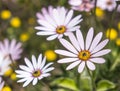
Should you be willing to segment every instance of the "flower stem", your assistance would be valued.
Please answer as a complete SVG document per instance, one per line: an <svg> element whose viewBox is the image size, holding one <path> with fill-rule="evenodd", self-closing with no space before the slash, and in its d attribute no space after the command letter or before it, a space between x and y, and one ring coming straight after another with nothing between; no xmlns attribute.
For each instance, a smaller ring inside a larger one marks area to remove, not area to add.
<svg viewBox="0 0 120 91"><path fill-rule="evenodd" d="M96 91L96 87L95 82L93 77L93 73L92 75L90 71L88 68L89 67L86 67L89 75L91 79L92 83L92 91Z"/></svg>

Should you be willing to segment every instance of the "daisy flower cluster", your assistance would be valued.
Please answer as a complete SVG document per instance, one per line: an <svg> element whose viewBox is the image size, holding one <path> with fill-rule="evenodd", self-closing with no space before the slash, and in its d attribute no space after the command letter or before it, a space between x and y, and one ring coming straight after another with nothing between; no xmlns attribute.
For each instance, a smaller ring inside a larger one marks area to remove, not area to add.
<svg viewBox="0 0 120 91"><path fill-rule="evenodd" d="M10 65L11 64L13 64L11 63L17 60L21 57L20 55L22 52L21 43L19 42L18 44L15 39L14 39L10 41L7 39L6 39L2 42L1 40L0 43L0 77L1 75L0 80L0 88L1 90L4 84L4 80L2 83L2 77L5 73L7 71L11 68Z"/></svg>
<svg viewBox="0 0 120 91"><path fill-rule="evenodd" d="M39 30L41 31L37 32L37 35L52 35L46 39L48 40L52 40L56 38L58 38L60 42L67 50L61 50L63 49L56 50L54 51L58 54L66 56L66 58L60 59L59 58L58 63L72 63L65 69L68 70L69 70L73 68L78 65L78 72L81 73L84 69L86 65L90 70L95 70L95 65L92 63L96 63L101 64L105 62L105 60L102 56L107 54L112 50L108 49L103 49L107 44L108 43L108 39L101 41L102 37L102 32L98 33L93 39L94 33L94 29L92 28L90 28L88 32L85 41L83 35L81 32L80 27L78 24L81 22L81 15L79 15L72 19L73 14L73 10L68 11L68 10L63 7L60 7L54 8L50 6L49 5L48 10L44 8L43 8L41 13L37 13L38 20L36 21L41 25L34 28ZM87 3L91 1L88 0L84 0L82 1L80 0L74 0L74 3L72 3L72 0L70 0L69 4L70 3L75 5L76 4L84 3L88 5L86 6L91 6ZM67 35L70 41L70 42L62 37L64 36L62 35ZM73 33L73 31L76 31L76 37ZM85 10L89 11L88 9ZM86 7L85 4L84 6Z"/></svg>
<svg viewBox="0 0 120 91"><path fill-rule="evenodd" d="M88 12L92 10L95 6L95 2L96 3L96 7L98 7L102 9L103 10L113 11L117 5L116 1L117 2L120 0L69 0L69 2L68 2L71 6L72 9L79 11L84 11ZM119 12L120 11L118 7L117 11Z"/></svg>

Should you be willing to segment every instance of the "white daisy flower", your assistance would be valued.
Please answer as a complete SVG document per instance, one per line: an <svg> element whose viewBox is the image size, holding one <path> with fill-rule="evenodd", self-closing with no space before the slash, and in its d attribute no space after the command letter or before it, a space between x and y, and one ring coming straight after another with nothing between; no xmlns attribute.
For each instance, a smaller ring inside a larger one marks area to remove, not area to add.
<svg viewBox="0 0 120 91"><path fill-rule="evenodd" d="M72 9L79 11L84 11L89 12L94 6L94 2L90 0L69 0L69 2L68 2L72 7Z"/></svg>
<svg viewBox="0 0 120 91"><path fill-rule="evenodd" d="M12 63L11 62L8 57L4 57L4 56L1 52L0 54L0 75L4 75L5 72L9 69L10 69L10 66L8 66Z"/></svg>
<svg viewBox="0 0 120 91"><path fill-rule="evenodd" d="M41 31L37 32L37 35L48 35L50 36L46 39L49 40L54 40L54 39L63 37L63 35L66 35L70 32L76 31L75 30L80 28L80 26L78 24L82 21L81 16L82 15L75 16L77 17L72 18L73 16L73 12L74 14L73 10L67 11L69 10L67 10L63 7L58 7L50 10L48 10L48 12L49 13L45 13L44 15L44 19L42 18L43 19L38 19L38 23L41 25L34 28ZM49 11L52 11L50 13Z"/></svg>
<svg viewBox="0 0 120 91"><path fill-rule="evenodd" d="M15 72L17 73L17 77L21 79L17 81L20 82L24 82L23 87L27 86L31 81L33 85L36 85L39 79L40 81L42 78L50 76L50 72L49 74L48 72L53 70L55 68L53 67L48 67L54 63L49 63L46 65L45 66L46 61L46 57L45 56L42 60L42 54L40 54L38 58L38 62L34 55L32 55L32 62L30 62L30 60L26 58L25 59L26 66L22 65L18 66L20 67L20 70L16 70Z"/></svg>
<svg viewBox="0 0 120 91"><path fill-rule="evenodd" d="M2 89L4 85L4 81L2 81L2 77L0 77L0 91L2 91Z"/></svg>
<svg viewBox="0 0 120 91"><path fill-rule="evenodd" d="M21 56L20 55L22 52L21 45L23 45L19 42L18 44L15 39L11 40L11 42L7 39L5 39L4 42L0 42L0 52L6 57L7 56L11 57L9 58L13 60L13 61L18 60Z"/></svg>
<svg viewBox="0 0 120 91"><path fill-rule="evenodd" d="M106 10L111 11L115 9L116 5L117 5L115 0L97 0L97 6L104 10Z"/></svg>
<svg viewBox="0 0 120 91"><path fill-rule="evenodd" d="M76 38L72 33L70 34L69 35L70 42L68 42L68 41L64 39L60 39L60 43L68 50L55 50L56 53L62 55L66 56L67 57L59 60L58 59L58 63L68 63L73 62L65 69L69 70L73 68L78 65L79 65L78 68L78 72L81 73L85 67L86 66L91 70L95 70L95 65L92 63L96 63L101 64L105 62L105 59L101 57L106 54L107 54L112 50L108 49L103 49L108 42L110 40L106 39L102 41L101 40L102 36L102 32L98 33L95 37L96 38L93 38L94 32L93 28L90 28L87 34L85 42L84 41L83 35L82 34L80 30L77 30L76 33Z"/></svg>

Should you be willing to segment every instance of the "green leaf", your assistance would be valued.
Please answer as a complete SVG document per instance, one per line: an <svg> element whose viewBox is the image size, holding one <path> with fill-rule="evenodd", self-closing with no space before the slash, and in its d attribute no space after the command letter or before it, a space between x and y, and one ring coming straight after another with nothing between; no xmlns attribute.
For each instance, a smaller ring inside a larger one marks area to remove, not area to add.
<svg viewBox="0 0 120 91"><path fill-rule="evenodd" d="M62 87L70 89L74 91L78 91L78 89L74 80L69 78L65 78L61 77L62 78L55 79L52 83L52 85L56 85Z"/></svg>
<svg viewBox="0 0 120 91"><path fill-rule="evenodd" d="M97 87L97 91L104 91L115 88L116 85L112 82L108 80L102 80L98 82Z"/></svg>

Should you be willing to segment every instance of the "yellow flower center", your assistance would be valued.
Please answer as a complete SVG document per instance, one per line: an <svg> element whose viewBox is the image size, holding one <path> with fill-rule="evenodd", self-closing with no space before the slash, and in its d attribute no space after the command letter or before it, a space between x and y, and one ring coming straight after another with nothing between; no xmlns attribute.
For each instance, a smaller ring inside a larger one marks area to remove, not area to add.
<svg viewBox="0 0 120 91"><path fill-rule="evenodd" d="M34 76L32 77L39 77L41 75L41 71L39 70L35 71L34 71L32 75Z"/></svg>
<svg viewBox="0 0 120 91"><path fill-rule="evenodd" d="M66 27L64 26L59 26L56 28L56 32L59 34L63 34L66 30Z"/></svg>
<svg viewBox="0 0 120 91"><path fill-rule="evenodd" d="M78 58L83 61L87 61L90 57L91 55L89 51L85 50L81 51L80 51L78 55Z"/></svg>

